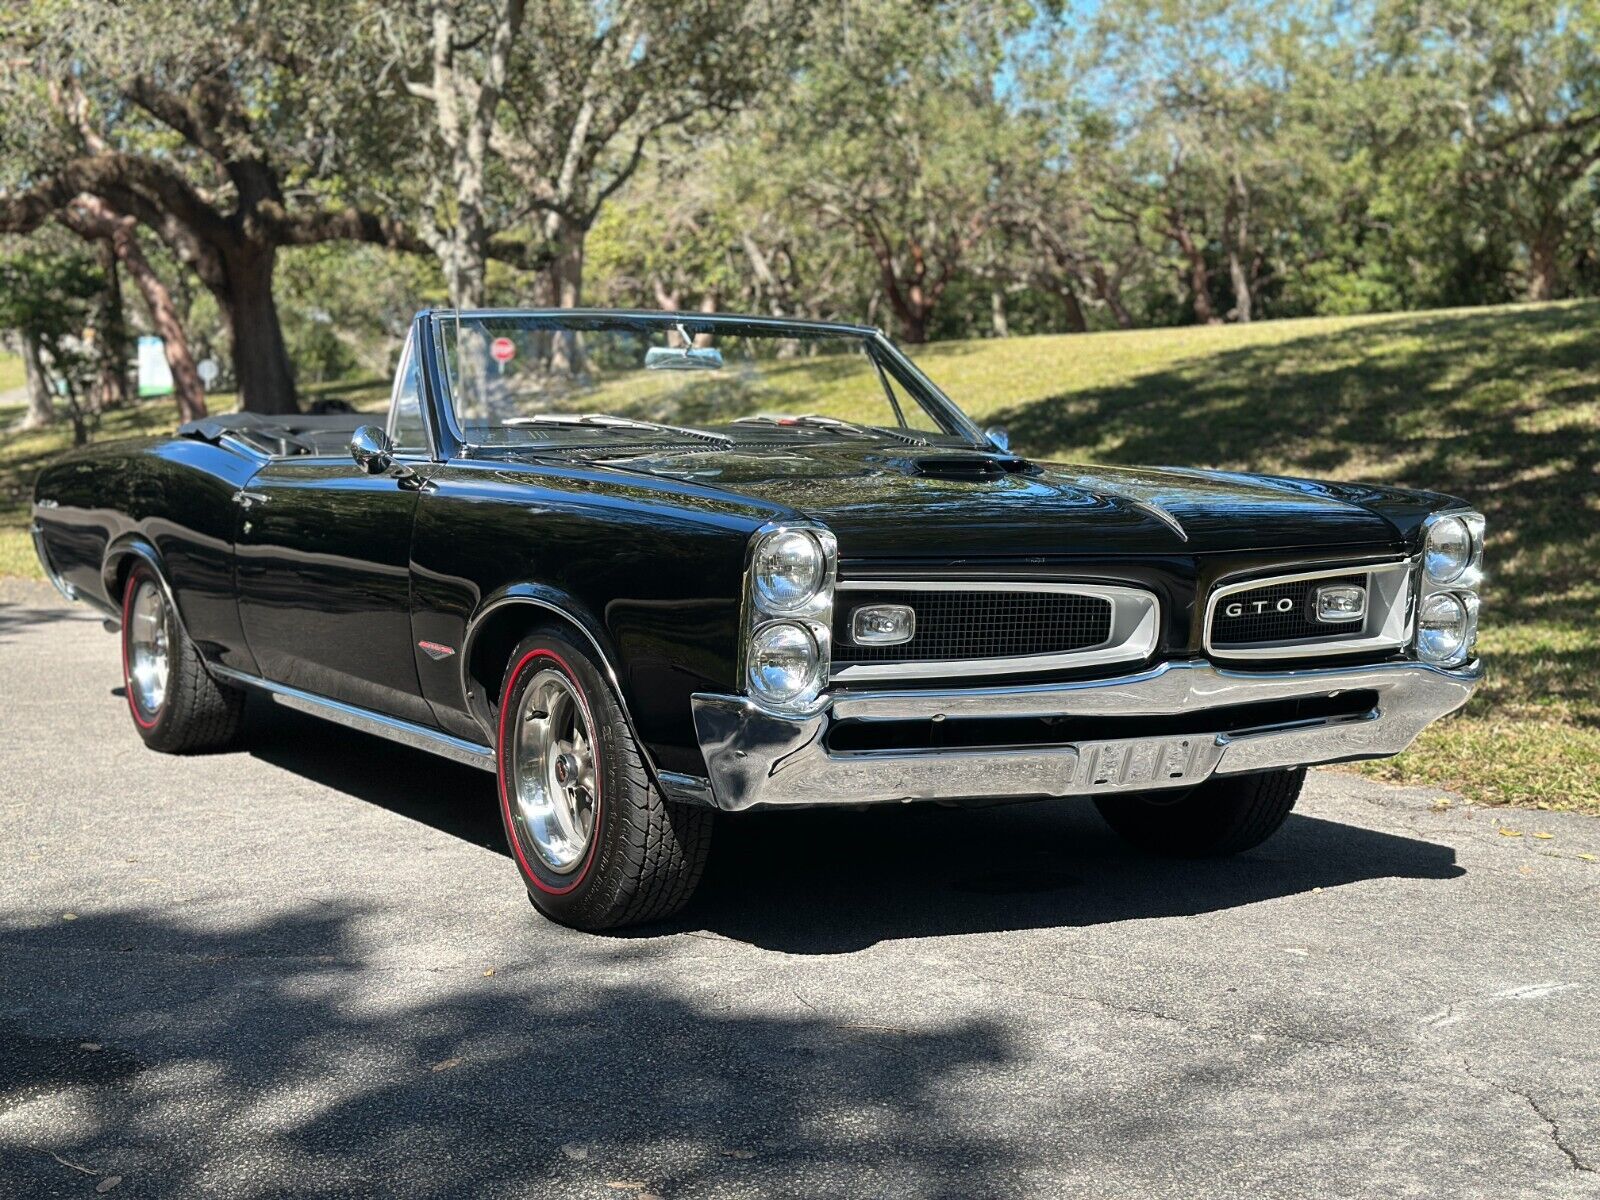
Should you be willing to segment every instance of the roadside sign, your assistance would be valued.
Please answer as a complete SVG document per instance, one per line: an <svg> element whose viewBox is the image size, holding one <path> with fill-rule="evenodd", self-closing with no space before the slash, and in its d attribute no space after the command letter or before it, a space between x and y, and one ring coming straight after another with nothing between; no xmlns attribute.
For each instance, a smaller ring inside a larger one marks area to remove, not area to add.
<svg viewBox="0 0 1600 1200"><path fill-rule="evenodd" d="M201 360L197 365L197 372L202 382L208 390L220 375L220 366L215 360L208 357Z"/></svg>
<svg viewBox="0 0 1600 1200"><path fill-rule="evenodd" d="M165 356L163 339L152 336L141 336L137 343L137 390L140 397L168 395L175 391L169 365Z"/></svg>
<svg viewBox="0 0 1600 1200"><path fill-rule="evenodd" d="M491 356L502 365L510 361L516 355L516 348L514 342L508 337L496 337L491 344Z"/></svg>

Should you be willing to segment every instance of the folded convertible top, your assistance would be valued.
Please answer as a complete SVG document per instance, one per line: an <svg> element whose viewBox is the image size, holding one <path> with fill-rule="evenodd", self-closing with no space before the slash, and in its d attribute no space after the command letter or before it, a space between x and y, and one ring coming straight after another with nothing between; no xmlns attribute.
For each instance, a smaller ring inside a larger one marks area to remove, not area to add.
<svg viewBox="0 0 1600 1200"><path fill-rule="evenodd" d="M276 435L329 431L351 433L361 425L372 423L373 417L357 413L334 413L322 415L298 414L275 415L246 412L234 412L214 415L181 424L177 431L179 435L214 442L228 432L265 432Z"/></svg>
<svg viewBox="0 0 1600 1200"><path fill-rule="evenodd" d="M270 415L246 412L235 412L215 415L181 424L176 432L181 436L216 444L225 436L231 435L274 457L335 453L343 449L352 434L360 425L374 423L371 414L350 413Z"/></svg>

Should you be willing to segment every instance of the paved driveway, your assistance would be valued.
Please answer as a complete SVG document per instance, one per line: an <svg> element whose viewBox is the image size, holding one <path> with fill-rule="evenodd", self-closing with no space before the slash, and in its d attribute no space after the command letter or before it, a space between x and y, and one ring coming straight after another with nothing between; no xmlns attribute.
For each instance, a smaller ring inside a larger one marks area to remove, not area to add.
<svg viewBox="0 0 1600 1200"><path fill-rule="evenodd" d="M184 760L144 751L120 700L115 640L42 589L8 584L0 596L0 1177L0 1196L594 1196L1574 1196L1600 1193L1600 862L1600 824L1586 817L1432 807L1437 796L1320 772L1280 837L1240 860L1196 865L1146 861L1121 847L1083 805L791 815L724 823L701 897L677 924L618 937L575 935L536 918L503 851L489 776L263 706L254 751Z"/></svg>

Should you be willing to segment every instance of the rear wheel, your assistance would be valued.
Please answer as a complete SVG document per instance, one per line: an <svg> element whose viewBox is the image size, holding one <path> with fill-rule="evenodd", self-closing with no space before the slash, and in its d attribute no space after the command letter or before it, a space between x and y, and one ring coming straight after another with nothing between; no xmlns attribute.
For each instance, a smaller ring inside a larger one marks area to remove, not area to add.
<svg viewBox="0 0 1600 1200"><path fill-rule="evenodd" d="M1096 807L1109 826L1132 844L1151 852L1178 857L1226 856L1256 847L1278 830L1293 807L1304 783L1305 767L1245 776L1215 778L1186 791L1144 793L1096 797Z"/></svg>
<svg viewBox="0 0 1600 1200"><path fill-rule="evenodd" d="M148 747L167 753L204 753L228 749L237 743L244 724L244 695L240 690L219 684L206 670L196 649L188 640L170 604L166 588L153 567L141 560L129 571L124 588L121 638L126 698L138 732Z"/></svg>
<svg viewBox="0 0 1600 1200"><path fill-rule="evenodd" d="M510 846L534 905L549 918L580 929L599 930L664 918L681 909L699 882L709 848L713 813L708 809L668 802L651 782L618 700L590 654L553 630L530 637L514 650L502 690L496 747L502 818Z"/></svg>

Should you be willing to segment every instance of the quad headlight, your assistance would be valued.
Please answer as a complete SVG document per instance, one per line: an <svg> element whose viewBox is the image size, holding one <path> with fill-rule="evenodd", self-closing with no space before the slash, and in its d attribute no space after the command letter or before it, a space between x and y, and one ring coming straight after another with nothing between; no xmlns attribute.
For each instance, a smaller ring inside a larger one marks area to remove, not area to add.
<svg viewBox="0 0 1600 1200"><path fill-rule="evenodd" d="M1459 666L1471 660L1476 649L1485 521L1479 513L1465 513L1433 515L1425 525L1414 648L1419 659L1436 666Z"/></svg>
<svg viewBox="0 0 1600 1200"><path fill-rule="evenodd" d="M790 528L777 530L762 538L756 546L752 564L752 582L757 599L765 611L772 613L799 613L814 600L826 581L826 556L816 535L808 530Z"/></svg>
<svg viewBox="0 0 1600 1200"><path fill-rule="evenodd" d="M762 627L753 634L747 656L746 679L751 694L776 707L803 707L815 698L820 689L821 653L816 639L806 626L792 622L775 622Z"/></svg>
<svg viewBox="0 0 1600 1200"><path fill-rule="evenodd" d="M1473 556L1473 540L1467 522L1458 516L1442 516L1428 526L1424 550L1424 568L1431 583L1447 584L1458 579L1470 564Z"/></svg>
<svg viewBox="0 0 1600 1200"><path fill-rule="evenodd" d="M775 525L759 531L751 543L745 602L745 637L742 672L746 693L762 707L788 713L813 711L828 679L831 657L831 632L837 551L835 539L829 531L808 525Z"/></svg>

